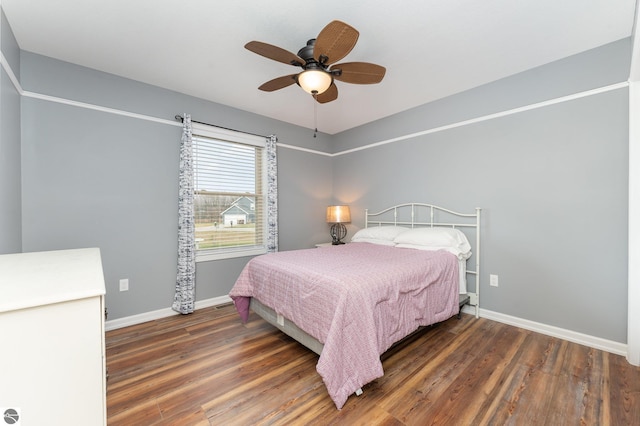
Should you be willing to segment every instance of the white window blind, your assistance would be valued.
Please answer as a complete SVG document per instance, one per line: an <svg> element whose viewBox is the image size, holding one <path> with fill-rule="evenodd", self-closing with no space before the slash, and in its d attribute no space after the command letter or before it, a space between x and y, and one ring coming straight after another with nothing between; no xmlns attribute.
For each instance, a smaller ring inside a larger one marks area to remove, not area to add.
<svg viewBox="0 0 640 426"><path fill-rule="evenodd" d="M195 197L194 203L197 257L199 261L260 254L266 252L265 217L265 167L264 140L252 139L251 135L238 134L240 142L232 141L226 129L220 134L218 129L198 129L194 126L193 138L194 180Z"/></svg>

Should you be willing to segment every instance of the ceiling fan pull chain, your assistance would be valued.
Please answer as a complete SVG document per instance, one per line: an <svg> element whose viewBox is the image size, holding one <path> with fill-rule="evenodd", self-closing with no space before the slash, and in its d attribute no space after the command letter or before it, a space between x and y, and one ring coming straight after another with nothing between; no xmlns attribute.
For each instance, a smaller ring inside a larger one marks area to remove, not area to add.
<svg viewBox="0 0 640 426"><path fill-rule="evenodd" d="M317 136L317 91L313 91L312 94L312 95L314 99L314 130L315 128L313 137L316 138Z"/></svg>

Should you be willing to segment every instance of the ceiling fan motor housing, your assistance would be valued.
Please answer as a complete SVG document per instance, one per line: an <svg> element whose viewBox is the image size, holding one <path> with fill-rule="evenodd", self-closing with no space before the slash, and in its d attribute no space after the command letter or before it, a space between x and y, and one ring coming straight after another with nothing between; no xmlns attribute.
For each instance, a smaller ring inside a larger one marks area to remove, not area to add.
<svg viewBox="0 0 640 426"><path fill-rule="evenodd" d="M324 55L320 55L320 61L316 61L314 57L314 50L316 39L310 39L305 46L298 51L298 55L300 58L305 60L305 64L303 65L303 69L318 69L327 70L327 65L324 64L329 59ZM324 61L321 60L324 58Z"/></svg>

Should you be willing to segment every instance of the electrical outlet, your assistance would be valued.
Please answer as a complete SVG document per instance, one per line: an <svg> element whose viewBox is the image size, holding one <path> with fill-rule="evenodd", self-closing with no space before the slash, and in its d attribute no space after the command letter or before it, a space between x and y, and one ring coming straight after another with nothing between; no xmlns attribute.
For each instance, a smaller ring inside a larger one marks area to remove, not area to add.
<svg viewBox="0 0 640 426"><path fill-rule="evenodd" d="M129 289L129 280L127 279L120 279L119 282L119 290L122 291L128 291Z"/></svg>
<svg viewBox="0 0 640 426"><path fill-rule="evenodd" d="M491 274L490 277L490 286L497 287L499 286L498 275L495 275Z"/></svg>

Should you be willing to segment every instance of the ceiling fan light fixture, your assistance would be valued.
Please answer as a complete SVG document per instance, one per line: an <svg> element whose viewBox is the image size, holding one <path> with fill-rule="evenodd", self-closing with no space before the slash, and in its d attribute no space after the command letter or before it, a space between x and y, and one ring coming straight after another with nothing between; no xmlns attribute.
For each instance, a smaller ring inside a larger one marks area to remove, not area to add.
<svg viewBox="0 0 640 426"><path fill-rule="evenodd" d="M322 70L314 69L306 70L298 75L297 80L299 86L309 94L321 94L327 90L330 86L332 84L333 78L330 74Z"/></svg>

